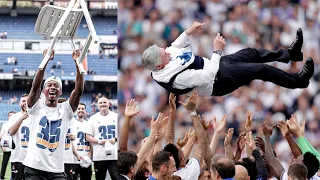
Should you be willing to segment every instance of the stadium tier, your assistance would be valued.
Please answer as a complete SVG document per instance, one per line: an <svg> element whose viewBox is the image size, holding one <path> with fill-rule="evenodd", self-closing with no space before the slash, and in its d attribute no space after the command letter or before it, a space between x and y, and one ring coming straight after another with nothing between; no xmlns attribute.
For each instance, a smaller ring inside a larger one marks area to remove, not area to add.
<svg viewBox="0 0 320 180"><path fill-rule="evenodd" d="M3 32L7 32L7 39L43 39L43 37L36 34L35 34L34 30L34 26L37 18L37 16L20 16L16 17L4 16L0 16L0 33ZM92 17L93 24L94 24L97 35L115 35L117 27L117 20L116 18L104 17ZM86 38L88 34L88 29L84 26L86 26L86 22L84 18L80 24L76 34L76 37L81 38Z"/></svg>
<svg viewBox="0 0 320 180"><path fill-rule="evenodd" d="M38 53L37 54L33 53L0 53L0 66L4 73L12 72L16 67L21 75L25 75L24 73L28 70L37 70L38 66L42 59L43 55ZM100 55L88 55L87 58L88 70L93 70L96 75L104 75L117 76L117 59L105 59L107 58L100 59ZM62 69L64 74L69 76L76 72L75 66L70 54L55 54L54 59L49 62L47 66L46 73L47 75L51 74L51 70L54 65L56 65L54 71L55 71L54 75L60 76ZM7 59L12 57L16 57L14 58L17 59L17 65L12 64L8 64L8 60ZM61 69L58 69L57 63L60 59L61 63Z"/></svg>

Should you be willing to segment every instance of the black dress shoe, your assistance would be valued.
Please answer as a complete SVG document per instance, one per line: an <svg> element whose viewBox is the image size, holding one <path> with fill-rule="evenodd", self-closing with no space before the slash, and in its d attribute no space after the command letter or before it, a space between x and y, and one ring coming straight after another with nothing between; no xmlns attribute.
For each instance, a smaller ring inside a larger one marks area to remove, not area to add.
<svg viewBox="0 0 320 180"><path fill-rule="evenodd" d="M291 59L291 61L302 61L303 59L303 52L302 54L301 50L303 43L303 35L302 30L300 27L297 31L296 36L296 40L292 43L288 49L289 54Z"/></svg>
<svg viewBox="0 0 320 180"><path fill-rule="evenodd" d="M302 69L298 74L299 77L301 78L302 82L307 82L307 84L312 76L313 76L314 72L314 62L312 58L310 57L309 57L306 62Z"/></svg>

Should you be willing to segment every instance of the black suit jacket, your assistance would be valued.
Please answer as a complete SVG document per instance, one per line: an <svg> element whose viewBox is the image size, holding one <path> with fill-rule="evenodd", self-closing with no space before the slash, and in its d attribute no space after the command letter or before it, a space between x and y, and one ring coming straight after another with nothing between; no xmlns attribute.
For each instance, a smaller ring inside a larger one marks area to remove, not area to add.
<svg viewBox="0 0 320 180"><path fill-rule="evenodd" d="M118 175L118 179L121 180L127 180L123 175L119 174Z"/></svg>

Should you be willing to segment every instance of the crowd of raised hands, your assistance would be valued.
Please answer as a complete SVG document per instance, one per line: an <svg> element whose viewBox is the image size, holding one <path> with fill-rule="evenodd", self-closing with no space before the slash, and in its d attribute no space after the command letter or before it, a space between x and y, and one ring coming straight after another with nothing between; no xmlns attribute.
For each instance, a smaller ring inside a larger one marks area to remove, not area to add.
<svg viewBox="0 0 320 180"><path fill-rule="evenodd" d="M244 131L240 133L233 148L232 142L234 130L233 128L226 129L227 117L225 114L219 122L215 117L209 121L205 120L204 116L197 113L196 108L198 103L198 96L196 92L193 92L190 98L185 102L178 101L189 113L192 125L186 133L184 137L175 137L176 96L173 94L169 94L169 105L170 109L169 116L165 118L161 111L156 118L152 117L150 123L150 131L149 136L143 139L139 152L131 152L128 148L129 129L135 127L130 127L130 122L133 116L137 115L140 111L135 100L132 99L127 102L125 110L125 119L120 131L120 151L118 163L118 168L120 174L124 174L130 178L136 180L152 178L160 180L163 179L224 179L228 178L241 179L245 178L265 180L270 178L285 179L291 178L309 179L312 177L318 179L320 178L319 164L320 154L308 141L304 136L305 126L305 120L300 124L295 115L292 115L290 119L277 122L275 125L265 121L261 125L261 130L257 133L252 131L252 126L253 116L252 112L246 112L246 118ZM271 143L271 138L272 132L277 127L288 143L290 147L293 158L288 169L285 168L276 157L276 153L273 149ZM127 153L136 154L136 161L129 162L121 158ZM217 149L223 144L218 142L221 136L225 137L223 143L225 154L221 154L217 153ZM210 128L213 128L213 134L206 130Z"/></svg>

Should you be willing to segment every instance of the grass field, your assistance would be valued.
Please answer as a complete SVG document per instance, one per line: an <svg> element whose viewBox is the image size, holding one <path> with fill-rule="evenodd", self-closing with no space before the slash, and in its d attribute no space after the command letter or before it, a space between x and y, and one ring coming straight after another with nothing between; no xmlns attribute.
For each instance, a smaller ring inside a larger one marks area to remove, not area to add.
<svg viewBox="0 0 320 180"><path fill-rule="evenodd" d="M11 165L10 160L9 160L6 171L5 176L5 180L10 180L11 172ZM1 166L3 154L1 150L0 151L0 166ZM95 180L95 176L93 173L91 180Z"/></svg>

